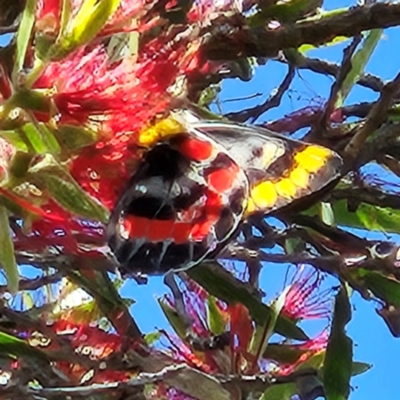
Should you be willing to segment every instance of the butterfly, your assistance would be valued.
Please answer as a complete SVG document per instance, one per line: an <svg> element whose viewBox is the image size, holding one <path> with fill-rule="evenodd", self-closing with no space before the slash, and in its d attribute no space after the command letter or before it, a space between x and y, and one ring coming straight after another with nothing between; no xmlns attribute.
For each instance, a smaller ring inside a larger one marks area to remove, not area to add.
<svg viewBox="0 0 400 400"><path fill-rule="evenodd" d="M235 233L241 223L254 213L268 214L292 203L321 189L340 175L342 160L338 154L327 148L317 145L289 139L267 129L216 121L206 121L188 114L172 114L139 134L139 140L146 148L140 163L113 209L107 228L107 236L109 245L120 264L120 270L124 273L162 274L172 270L188 269L217 253Z"/></svg>

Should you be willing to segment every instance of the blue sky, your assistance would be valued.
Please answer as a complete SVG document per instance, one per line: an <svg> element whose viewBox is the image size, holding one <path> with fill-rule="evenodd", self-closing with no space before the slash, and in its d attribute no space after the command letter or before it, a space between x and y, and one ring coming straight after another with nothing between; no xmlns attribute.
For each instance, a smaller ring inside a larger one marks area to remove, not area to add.
<svg viewBox="0 0 400 400"><path fill-rule="evenodd" d="M373 369L361 376L354 378L352 382L354 389L351 395L351 400L364 400L373 399L398 400L400 396L397 380L399 375L397 362L400 358L400 342L392 337L386 326L375 313L375 304L363 300L356 294L352 299L354 313L348 331L355 343L355 359L373 364ZM259 104L272 90L278 86L286 72L285 66L269 60L266 65L257 69L254 79L250 82L241 82L237 80L231 80L224 82L220 98L224 112L241 109L253 105ZM122 289L122 296L134 298L136 302L132 307L133 315L144 332L154 331L155 328L163 328L167 326L155 298L167 292L161 277L149 278L149 285L139 286L129 280ZM315 102L320 104L327 98L333 78L301 71L296 75L291 96L285 96L280 107L267 113L261 120L274 120L302 106ZM380 42L366 70L386 80L392 79L400 69L400 58L397 54L400 40L400 27L386 30L384 39ZM264 265L261 286L272 297L282 289L283 266ZM342 58L343 44L326 49L311 51L310 56L319 57L338 62ZM375 93L367 89L357 87L349 97L347 104L373 100L377 97ZM331 0L325 2L325 9L330 9L355 5L355 1ZM252 100L224 103L224 100L245 97L262 91L264 96ZM370 239L380 234L369 234Z"/></svg>

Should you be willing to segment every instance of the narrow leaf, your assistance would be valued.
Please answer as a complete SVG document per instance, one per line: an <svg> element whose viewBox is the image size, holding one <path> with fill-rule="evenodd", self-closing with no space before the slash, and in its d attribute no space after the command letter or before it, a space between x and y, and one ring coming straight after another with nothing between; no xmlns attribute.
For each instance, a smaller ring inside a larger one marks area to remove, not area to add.
<svg viewBox="0 0 400 400"><path fill-rule="evenodd" d="M60 153L61 152L61 148L57 140L54 135L47 126L43 123L39 123L38 125L38 129L39 129L43 140L47 147L50 153L55 155Z"/></svg>
<svg viewBox="0 0 400 400"><path fill-rule="evenodd" d="M4 270L7 282L7 286L11 293L15 293L18 291L19 279L19 273L17 265L15 258L14 249L13 243L11 237L11 230L9 225L8 212L4 206L0 206L0 263Z"/></svg>
<svg viewBox="0 0 400 400"><path fill-rule="evenodd" d="M345 328L351 317L351 309L346 288L342 287L336 298L335 303L334 313L331 330L326 352L323 370L323 378L326 400L344 400L348 398L350 390L350 379L352 372L352 365L353 347L352 340L346 335Z"/></svg>
<svg viewBox="0 0 400 400"><path fill-rule="evenodd" d="M157 300L165 316L177 335L183 340L185 339L186 335L186 324L181 319L176 311L164 301L161 299Z"/></svg>
<svg viewBox="0 0 400 400"><path fill-rule="evenodd" d="M250 345L250 352L255 355L257 355L257 359L264 353L268 345L268 342L271 336L274 332L275 326L277 321L285 302L287 292L290 288L286 288L274 302L271 307L271 315L269 319L263 324L257 326Z"/></svg>
<svg viewBox="0 0 400 400"><path fill-rule="evenodd" d="M179 368L179 373L174 373L169 376L165 376L164 380L166 384L177 389L193 398L200 400L231 400L232 398L229 392L224 388L219 380L211 375L185 365L180 364L174 368Z"/></svg>
<svg viewBox="0 0 400 400"><path fill-rule="evenodd" d="M71 178L69 180L67 176L63 177L57 174L54 174L48 171L43 171L41 178L52 196L59 204L67 210L77 215L94 220L102 222L106 222L108 219L108 211L100 204L93 199Z"/></svg>
<svg viewBox="0 0 400 400"><path fill-rule="evenodd" d="M352 376L355 376L360 375L366 372L372 368L372 365L367 363L361 362L353 362L352 367Z"/></svg>
<svg viewBox="0 0 400 400"><path fill-rule="evenodd" d="M9 143L17 150L24 152L28 152L28 146L26 138L20 132L16 131L8 130L4 130L6 131L0 131L0 137L2 138Z"/></svg>
<svg viewBox="0 0 400 400"><path fill-rule="evenodd" d="M396 307L400 307L400 282L392 278L387 277L378 272L361 268L359 268L353 272L357 277L361 279L364 284L375 296Z"/></svg>
<svg viewBox="0 0 400 400"><path fill-rule="evenodd" d="M335 224L355 228L364 229L389 233L397 233L400 225L400 210L387 207L381 207L365 203L358 204L356 211L349 210L348 204L346 200L339 200L331 203L331 205L334 216ZM304 213L308 215L315 215L319 213L316 206Z"/></svg>
<svg viewBox="0 0 400 400"><path fill-rule="evenodd" d="M208 296L207 303L207 310L206 308L208 325L210 328L210 330L213 335L217 335L222 334L225 330L226 323L220 310L217 305L216 299L212 296Z"/></svg>
<svg viewBox="0 0 400 400"><path fill-rule="evenodd" d="M322 202L320 203L321 211L321 218L324 223L330 226L333 226L335 223L334 215L331 204L326 202Z"/></svg>
<svg viewBox="0 0 400 400"><path fill-rule="evenodd" d="M18 30L16 38L16 53L14 66L12 75L14 84L16 84L18 79L18 73L22 70L24 63L26 54L35 20L36 6L37 0L27 0L26 4L23 11L21 21Z"/></svg>
<svg viewBox="0 0 400 400"><path fill-rule="evenodd" d="M68 148L72 150L79 149L86 146L93 144L97 139L97 135L94 131L80 126L70 125L62 125L57 127L55 134L60 141L62 143Z"/></svg>
<svg viewBox="0 0 400 400"><path fill-rule="evenodd" d="M371 56L382 35L383 30L381 29L370 30L369 32L362 45L362 46L352 58L352 67L350 71L347 75L338 93L338 97L336 103L336 108L341 107L353 87L363 74L365 67Z"/></svg>
<svg viewBox="0 0 400 400"><path fill-rule="evenodd" d="M31 346L25 341L16 337L1 331L0 332L0 355L4 355L8 356L28 358L29 357L38 358L42 360L46 360L47 358L44 353L37 349Z"/></svg>
<svg viewBox="0 0 400 400"><path fill-rule="evenodd" d="M68 20L63 23L63 28L59 37L46 56L52 59L58 59L64 57L71 52L95 38L118 7L121 0L85 0L82 4L78 12L72 20ZM69 15L69 10L67 9L66 15Z"/></svg>
<svg viewBox="0 0 400 400"><path fill-rule="evenodd" d="M32 147L33 150L38 154L44 154L48 152L48 148L42 136L42 135L37 126L36 126L32 123L27 123L21 128L22 132L25 136Z"/></svg>
<svg viewBox="0 0 400 400"><path fill-rule="evenodd" d="M291 400L293 395L295 395L297 390L296 388L296 384L294 383L284 383L286 384L281 384L273 385L266 390L261 397L260 400Z"/></svg>

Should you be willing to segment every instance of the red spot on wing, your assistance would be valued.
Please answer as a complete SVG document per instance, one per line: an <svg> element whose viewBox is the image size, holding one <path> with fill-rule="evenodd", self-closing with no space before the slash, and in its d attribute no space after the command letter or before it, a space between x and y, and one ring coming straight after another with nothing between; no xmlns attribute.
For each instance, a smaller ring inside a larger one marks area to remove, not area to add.
<svg viewBox="0 0 400 400"><path fill-rule="evenodd" d="M126 215L123 220L122 223L124 230L128 233L130 238L133 239L147 237L147 233L149 229L151 221L147 218L137 217L133 215Z"/></svg>
<svg viewBox="0 0 400 400"><path fill-rule="evenodd" d="M175 221L171 220L151 220L150 222L151 224L148 233L147 237L150 241L155 242L159 242L163 241L167 239L172 239L172 234L174 226Z"/></svg>
<svg viewBox="0 0 400 400"><path fill-rule="evenodd" d="M197 138L185 138L182 142L179 147L180 152L188 158L197 161L203 161L208 159L211 157L213 150L213 146L211 142L202 140Z"/></svg>
<svg viewBox="0 0 400 400"><path fill-rule="evenodd" d="M190 234L193 224L191 223L185 223L179 222L174 225L172 234L174 242L177 244L182 244L186 243L189 239Z"/></svg>
<svg viewBox="0 0 400 400"><path fill-rule="evenodd" d="M173 220L161 220L138 217L133 215L129 215L124 218L123 224L124 228L128 233L131 239L145 238L152 242L161 242L165 240L172 239L174 243L178 244L187 243L193 224L192 222L180 222Z"/></svg>
<svg viewBox="0 0 400 400"><path fill-rule="evenodd" d="M210 186L218 192L224 192L232 188L237 177L239 171L237 165L233 164L227 168L218 169L210 173L208 177L208 182Z"/></svg>

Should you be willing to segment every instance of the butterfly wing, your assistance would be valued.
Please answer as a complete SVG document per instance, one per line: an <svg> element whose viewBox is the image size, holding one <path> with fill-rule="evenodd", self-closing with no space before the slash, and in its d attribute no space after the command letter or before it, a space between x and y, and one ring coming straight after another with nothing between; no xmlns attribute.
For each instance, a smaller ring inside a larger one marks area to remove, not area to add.
<svg viewBox="0 0 400 400"><path fill-rule="evenodd" d="M186 133L177 134L157 144L145 154L142 162L131 179L127 189L122 195L113 211L107 230L109 244L120 264L122 271L155 274L163 273L171 269L186 269L198 263L225 242L234 232L241 220L246 209L248 196L248 181L244 172L225 150L222 146L200 132Z"/></svg>
<svg viewBox="0 0 400 400"><path fill-rule="evenodd" d="M283 207L299 199L318 191L340 175L342 160L338 154L327 148L317 145L289 139L267 129L250 127L234 124L215 122L205 122L199 121L190 124L189 130L198 131L208 136L220 144L245 172L249 180L249 199L245 215L257 212L268 213Z"/></svg>

